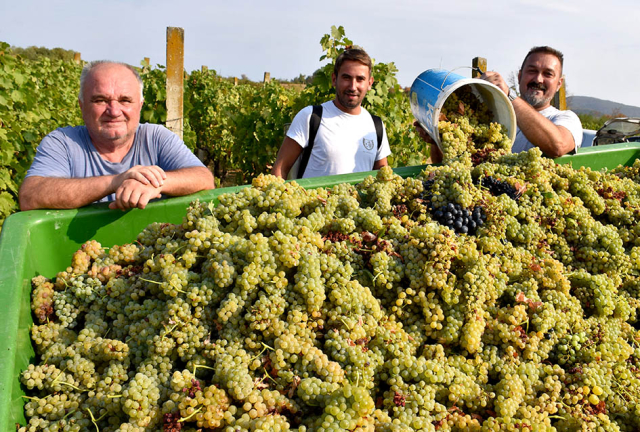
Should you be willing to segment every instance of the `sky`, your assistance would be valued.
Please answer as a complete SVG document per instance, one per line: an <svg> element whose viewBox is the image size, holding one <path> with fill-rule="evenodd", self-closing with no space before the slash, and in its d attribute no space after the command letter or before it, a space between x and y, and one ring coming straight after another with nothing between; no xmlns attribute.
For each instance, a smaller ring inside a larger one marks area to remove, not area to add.
<svg viewBox="0 0 640 432"><path fill-rule="evenodd" d="M19 47L38 46L69 49L80 52L83 60L111 59L138 65L147 56L153 65L166 65L166 27L182 27L185 35L185 70L192 71L205 66L226 77L246 75L250 80L261 81L265 72L278 79L293 79L301 74L309 75L326 63L318 60L323 53L319 40L335 26L344 26L346 37L367 50L375 62L394 63L398 70L396 77L402 86L409 87L423 71L434 68L451 70L470 77L472 58L486 57L488 68L506 77L517 72L526 53L532 46L549 45L563 52L567 95L588 96L640 107L640 38L637 29L640 18L640 3L636 0L554 0L456 0L440 1L396 0L392 1L372 0L355 2L347 0L304 1L214 0L112 0L108 2L95 0L0 0L0 40Z"/></svg>

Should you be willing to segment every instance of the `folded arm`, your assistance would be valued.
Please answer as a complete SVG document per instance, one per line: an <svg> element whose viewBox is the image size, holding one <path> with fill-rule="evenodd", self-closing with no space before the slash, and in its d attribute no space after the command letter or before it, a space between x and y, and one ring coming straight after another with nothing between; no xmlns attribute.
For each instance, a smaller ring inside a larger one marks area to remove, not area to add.
<svg viewBox="0 0 640 432"><path fill-rule="evenodd" d="M112 209L117 209L126 210L132 208L145 208L149 201L153 199L158 198L163 194L171 196L181 196L191 194L203 190L214 189L214 177L206 167L190 167L166 172L166 177L160 186L156 186L152 183L144 184L134 179L128 179L124 181L116 191L116 200L108 205Z"/></svg>
<svg viewBox="0 0 640 432"><path fill-rule="evenodd" d="M113 192L112 186L113 176L103 176L78 179L33 176L25 179L22 184L19 191L19 203L22 211L45 208L54 209L69 209L81 207L96 201Z"/></svg>
<svg viewBox="0 0 640 432"><path fill-rule="evenodd" d="M132 208L144 208L151 199L157 198L164 194L172 196L185 195L214 187L213 177L210 171L204 167L192 167L166 172L156 166L136 166L121 174L83 178L60 178L33 176L25 179L21 186L19 193L19 199L21 210L28 210L44 208L57 209L68 209L81 207L95 202L112 193L116 193L116 201L110 204L111 208L127 209Z"/></svg>

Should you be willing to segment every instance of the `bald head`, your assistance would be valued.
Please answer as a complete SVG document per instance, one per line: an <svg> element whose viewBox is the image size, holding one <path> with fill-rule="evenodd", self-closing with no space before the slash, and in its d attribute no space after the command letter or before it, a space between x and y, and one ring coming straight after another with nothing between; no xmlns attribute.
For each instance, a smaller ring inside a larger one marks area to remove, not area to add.
<svg viewBox="0 0 640 432"><path fill-rule="evenodd" d="M81 79L82 85L79 99L79 103L85 124L94 145L102 155L119 149L128 149L132 145L139 122L143 102L142 97L142 87L137 74L131 67L120 63L108 62L101 62L92 65L84 71Z"/></svg>
<svg viewBox="0 0 640 432"><path fill-rule="evenodd" d="M87 63L84 67L81 73L80 82L79 99L82 103L84 100L84 93L91 76L95 70L106 67L116 70L122 68L127 69L134 76L140 87L140 98L143 99L143 82L137 71L131 66L125 63L106 60L98 60Z"/></svg>

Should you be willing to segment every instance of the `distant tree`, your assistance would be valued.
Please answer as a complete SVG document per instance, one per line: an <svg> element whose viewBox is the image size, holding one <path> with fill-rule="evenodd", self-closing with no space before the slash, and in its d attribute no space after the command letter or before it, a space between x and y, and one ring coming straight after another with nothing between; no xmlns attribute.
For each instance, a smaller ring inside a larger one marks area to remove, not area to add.
<svg viewBox="0 0 640 432"><path fill-rule="evenodd" d="M305 75L301 73L299 76L289 81L290 82L296 84L311 84L312 80L312 77L310 76Z"/></svg>
<svg viewBox="0 0 640 432"><path fill-rule="evenodd" d="M312 76L308 76L301 73L300 75L292 79L278 79L276 80L282 83L299 84L303 84L310 85L312 82L313 77Z"/></svg>
<svg viewBox="0 0 640 432"><path fill-rule="evenodd" d="M507 81L508 86L515 91L518 96L520 95L519 90L518 76L518 72L516 71L511 71L508 76L506 81Z"/></svg>
<svg viewBox="0 0 640 432"><path fill-rule="evenodd" d="M310 80L310 84L318 85L320 82L324 82L326 79L324 68L319 68L311 75Z"/></svg>
<svg viewBox="0 0 640 432"><path fill-rule="evenodd" d="M628 117L617 107L612 110L610 115L607 117L614 118L619 118Z"/></svg>
<svg viewBox="0 0 640 432"><path fill-rule="evenodd" d="M37 60L38 58L45 57L55 60L73 61L76 51L63 49L58 47L51 49L44 47L31 46L26 48L16 47L11 47L11 50L16 54L28 60Z"/></svg>

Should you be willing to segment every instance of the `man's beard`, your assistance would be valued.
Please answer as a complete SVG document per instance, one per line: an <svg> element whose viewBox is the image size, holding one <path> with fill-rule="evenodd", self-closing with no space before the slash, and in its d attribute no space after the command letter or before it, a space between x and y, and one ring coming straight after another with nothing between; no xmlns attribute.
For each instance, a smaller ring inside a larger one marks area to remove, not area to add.
<svg viewBox="0 0 640 432"><path fill-rule="evenodd" d="M530 104L533 108L539 108L544 106L550 103L554 96L546 96L545 93L547 88L541 85L531 83L527 87L527 91L522 96L524 100ZM530 91L533 90L541 90L543 93L539 96Z"/></svg>
<svg viewBox="0 0 640 432"><path fill-rule="evenodd" d="M358 95L355 93L348 93L346 92L337 96L339 96L338 99L342 105L346 107L351 109L356 108L361 105L361 101L362 102L359 98L360 95ZM349 95L356 95L357 99L353 100L353 101L348 98Z"/></svg>

